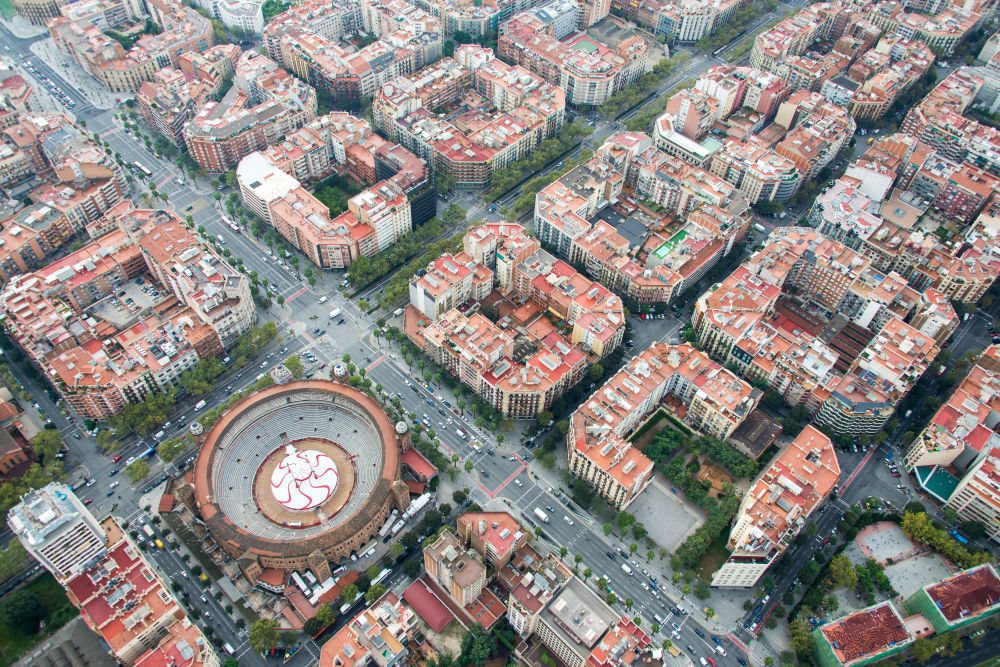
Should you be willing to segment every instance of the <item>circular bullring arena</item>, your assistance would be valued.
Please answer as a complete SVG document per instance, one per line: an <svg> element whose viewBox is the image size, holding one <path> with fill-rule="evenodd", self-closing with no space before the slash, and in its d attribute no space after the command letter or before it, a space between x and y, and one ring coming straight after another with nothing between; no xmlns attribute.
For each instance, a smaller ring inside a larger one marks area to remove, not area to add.
<svg viewBox="0 0 1000 667"><path fill-rule="evenodd" d="M373 398L348 386L328 381L298 381L266 388L234 404L208 432L194 469L194 499L199 515L218 544L245 569L276 568L287 570L319 566L319 560L338 561L367 544L377 533L395 508L402 509L409 503L405 484L400 481L400 453L410 445L405 428L396 428Z"/></svg>

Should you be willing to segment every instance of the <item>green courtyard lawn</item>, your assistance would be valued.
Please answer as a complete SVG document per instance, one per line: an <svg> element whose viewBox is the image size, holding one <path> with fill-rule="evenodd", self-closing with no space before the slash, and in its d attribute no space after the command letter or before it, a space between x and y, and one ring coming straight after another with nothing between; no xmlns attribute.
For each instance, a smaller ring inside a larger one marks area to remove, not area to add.
<svg viewBox="0 0 1000 667"><path fill-rule="evenodd" d="M46 572L29 582L23 589L28 591L45 609L44 628L39 633L27 635L0 620L0 667L10 665L17 661L22 655L75 617L78 613L67 597L63 589L56 581L52 575ZM1 606L4 598L0 598Z"/></svg>

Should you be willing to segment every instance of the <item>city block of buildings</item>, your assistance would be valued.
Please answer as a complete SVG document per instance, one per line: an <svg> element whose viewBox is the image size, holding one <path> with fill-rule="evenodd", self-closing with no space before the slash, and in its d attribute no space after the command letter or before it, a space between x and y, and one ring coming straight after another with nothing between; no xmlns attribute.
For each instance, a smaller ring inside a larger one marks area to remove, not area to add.
<svg viewBox="0 0 1000 667"><path fill-rule="evenodd" d="M373 105L374 126L385 136L403 145L434 168L437 173L452 176L459 187L487 187L494 172L530 154L546 139L555 135L563 124L566 101L563 88L544 81L522 67L509 65L495 58L492 50L472 45L461 45L453 58L444 58L412 75L395 79L379 89Z"/></svg>
<svg viewBox="0 0 1000 667"><path fill-rule="evenodd" d="M501 413L510 418L534 418L583 378L587 366L607 356L622 343L625 323L621 298L540 248L539 242L519 225L502 223L471 228L464 240L464 251L456 256L443 256L411 278L407 330L416 343L437 363L464 382ZM476 304L490 294L495 277L498 283L498 297L508 312L495 323L479 311Z"/></svg>
<svg viewBox="0 0 1000 667"><path fill-rule="evenodd" d="M333 112L306 125L263 153L253 153L242 159L235 171L244 204L259 217L272 226L320 268L344 269L362 256L369 257L388 248L417 225L436 215L436 192L424 163L404 147L385 140L372 132L367 122L343 112ZM371 186L348 201L348 210L336 216L302 185L302 181L317 181L336 173L348 175Z"/></svg>
<svg viewBox="0 0 1000 667"><path fill-rule="evenodd" d="M568 470L575 476L584 480L614 508L625 509L652 480L653 462L629 441L630 436L662 408L699 433L726 441L755 409L764 393L712 360L704 353L686 344L674 345L656 343L630 360L571 415L567 439Z"/></svg>
<svg viewBox="0 0 1000 667"><path fill-rule="evenodd" d="M534 221L538 239L572 264L584 266L589 276L607 285L622 296L644 305L671 301L695 283L744 238L751 222L747 203L737 189L723 179L704 170L679 161L654 146L650 136L639 133L620 133L610 138L590 160L574 168L538 193L535 203Z"/></svg>
<svg viewBox="0 0 1000 667"><path fill-rule="evenodd" d="M105 420L120 411L127 402L140 402L147 393L175 387L180 374L202 359L220 355L253 325L255 313L248 280L188 230L176 214L168 210L133 210L128 202L122 202L113 213L117 227L78 250L38 270L10 277L1 297L10 335L52 382L58 393L81 417Z"/></svg>
<svg viewBox="0 0 1000 667"><path fill-rule="evenodd" d="M945 300L932 293L924 297L895 274L881 275L863 255L810 229L790 227L774 230L764 249L751 256L727 278L698 297L691 320L700 347L749 380L764 383L782 395L788 405L803 405L816 420L841 435L873 435L889 420L895 406L927 369L940 349L938 341L946 339L959 321ZM943 311L947 324L938 323Z"/></svg>
<svg viewBox="0 0 1000 667"><path fill-rule="evenodd" d="M4 128L2 149L23 168L19 183L8 186L7 193L12 196L15 192L26 205L0 223L0 278L6 280L16 275L26 273L48 262L52 256L76 238L100 236L108 226L108 212L123 200L128 187L124 174L114 159L61 114L31 113L21 114L20 119Z"/></svg>
<svg viewBox="0 0 1000 667"><path fill-rule="evenodd" d="M179 56L191 51L204 53L215 43L211 22L196 11L173 0L148 0L146 5L151 20L162 28L162 32L155 35L146 34L139 38L128 52L115 40L105 35L100 27L87 18L73 20L61 15L48 23L49 32L56 47L77 63L110 91L132 94L146 81L151 81L155 73L163 67L179 68Z"/></svg>

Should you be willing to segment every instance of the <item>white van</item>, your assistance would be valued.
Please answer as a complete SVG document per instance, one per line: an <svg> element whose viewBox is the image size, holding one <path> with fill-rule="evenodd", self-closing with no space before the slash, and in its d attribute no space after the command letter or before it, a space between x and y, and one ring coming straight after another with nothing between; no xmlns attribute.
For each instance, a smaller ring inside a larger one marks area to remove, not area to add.
<svg viewBox="0 0 1000 667"><path fill-rule="evenodd" d="M328 300L328 296L324 295L318 301L319 304L323 304L324 303Z"/></svg>
<svg viewBox="0 0 1000 667"><path fill-rule="evenodd" d="M225 244L226 242L225 238L220 234L217 234L217 238L220 244Z"/></svg>
<svg viewBox="0 0 1000 667"><path fill-rule="evenodd" d="M718 654L724 657L727 655L725 650L721 645L717 645L715 650Z"/></svg>
<svg viewBox="0 0 1000 667"><path fill-rule="evenodd" d="M630 576L633 576L633 572L632 570L627 564L623 563L622 565L621 563L621 568L624 572Z"/></svg>
<svg viewBox="0 0 1000 667"><path fill-rule="evenodd" d="M225 651L231 655L235 654L235 650L234 649L229 643L225 643L223 647Z"/></svg>

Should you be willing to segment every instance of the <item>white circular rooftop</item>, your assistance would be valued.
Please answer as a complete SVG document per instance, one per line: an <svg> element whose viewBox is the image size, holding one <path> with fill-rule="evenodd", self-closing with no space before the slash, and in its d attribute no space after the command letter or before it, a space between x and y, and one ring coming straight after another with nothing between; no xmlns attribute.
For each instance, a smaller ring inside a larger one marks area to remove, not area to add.
<svg viewBox="0 0 1000 667"><path fill-rule="evenodd" d="M330 457L316 450L297 451L293 445L287 445L285 458L274 469L271 476L271 491L278 503L287 509L297 511L312 509L324 503L333 495L337 487L339 477L334 463Z"/></svg>

